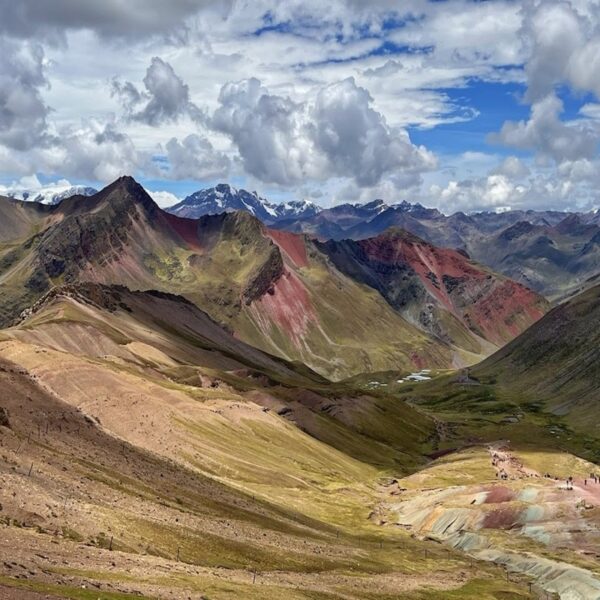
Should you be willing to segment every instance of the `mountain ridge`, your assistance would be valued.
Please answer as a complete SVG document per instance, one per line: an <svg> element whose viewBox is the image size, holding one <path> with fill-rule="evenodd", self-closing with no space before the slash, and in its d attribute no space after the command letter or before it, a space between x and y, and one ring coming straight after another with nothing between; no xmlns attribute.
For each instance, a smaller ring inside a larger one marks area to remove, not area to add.
<svg viewBox="0 0 600 600"><path fill-rule="evenodd" d="M159 208L145 190L132 177L122 177L92 197L72 197L38 215L33 206L38 223L22 241L0 252L0 296L4 296L3 319L14 318L54 286L86 281L109 285L124 285L133 290L161 290L183 295L245 341L269 353L290 360L299 360L327 377L342 378L363 371L390 369L393 365L408 369L426 366L439 367L470 363L490 353L507 336L468 327L454 305L442 315L454 314L462 324L451 322L452 336L436 334L435 327L423 327L423 320L397 309L380 286L365 287L363 279L339 268L319 243L305 236L269 228L246 211L206 215L196 220L178 217ZM526 320L518 319L513 334L539 315L532 312ZM335 362L325 358L332 343L339 349ZM526 306L538 305L539 300L532 295L522 299ZM435 323L439 315L434 310L429 319ZM14 211L22 207L9 205Z"/></svg>
<svg viewBox="0 0 600 600"><path fill-rule="evenodd" d="M202 216L242 210L246 211L258 218L265 224L271 224L279 220L313 216L320 211L320 207L306 200L292 201L276 204L272 203L261 197L256 193L236 188L228 184L222 183L212 188L203 189L193 193L180 202L166 209L169 212L177 216L196 219Z"/></svg>
<svg viewBox="0 0 600 600"><path fill-rule="evenodd" d="M481 338L500 346L508 341L525 326L541 317L549 309L546 301L520 284L494 274L488 269L472 261L456 250L438 248L409 232L392 227L376 237L358 241L325 242L322 246L338 268L379 291L393 307L409 320L429 332L453 343L460 339L464 345L470 334L474 336L469 346L477 347L477 339Z"/></svg>
<svg viewBox="0 0 600 600"><path fill-rule="evenodd" d="M554 211L515 210L499 212L455 213L448 216L438 210L403 201L394 205L379 199L364 203L343 203L330 208L322 208L308 201L274 204L259 195L219 183L216 187L199 190L178 204L165 210L168 214L195 219L202 216L242 210L256 217L269 227L308 235L320 240L364 239L377 236L391 227L401 227L438 246L448 247L465 252L474 259L554 300L566 297L584 285L586 280L599 273L600 247L596 242L600 229L599 212L573 213ZM191 222L186 232L178 222L175 226L191 241L194 236ZM61 201L69 204L68 198Z"/></svg>
<svg viewBox="0 0 600 600"><path fill-rule="evenodd" d="M92 196L99 191L91 186L79 185L62 185L54 184L39 189L27 190L29 189L11 190L5 192L5 196L18 200L49 205L55 205L72 196Z"/></svg>
<svg viewBox="0 0 600 600"><path fill-rule="evenodd" d="M282 221L272 226L300 233L305 233L322 241L329 239L338 241L346 239L360 240L375 237L391 227L400 227L439 247L447 247L466 252L469 256L492 269L520 282L552 299L563 297L600 271L600 253L595 252L593 241L600 228L596 213L563 213L556 211L510 211L499 213L482 212L467 215L460 212L447 216L434 209L426 209L413 204L411 210L391 206L372 216L365 216L354 205L344 205L343 218L335 208L322 210L316 217ZM540 245L543 240L536 239L543 234L554 249L549 255ZM589 255L582 257L580 251L586 245Z"/></svg>

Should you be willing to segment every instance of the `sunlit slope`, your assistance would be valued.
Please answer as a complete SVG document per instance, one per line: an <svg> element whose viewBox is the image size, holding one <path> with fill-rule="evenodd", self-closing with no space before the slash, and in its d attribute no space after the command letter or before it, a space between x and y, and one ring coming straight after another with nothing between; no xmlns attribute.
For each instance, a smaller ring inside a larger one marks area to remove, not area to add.
<svg viewBox="0 0 600 600"><path fill-rule="evenodd" d="M474 369L474 373L483 380L496 382L507 390L520 391L523 397L531 401L540 401L550 406L552 411L560 415L568 415L570 420L588 429L596 426L600 410L600 364L599 359L600 337L600 286L595 286L554 309L512 342Z"/></svg>
<svg viewBox="0 0 600 600"><path fill-rule="evenodd" d="M122 382L133 376L132 391L138 378L142 379L141 389L149 383L185 392L202 399L222 396L243 399L262 407L261 412L279 414L313 436L367 463L385 467L418 464L433 432L433 423L403 403L369 396L346 384L333 385L302 365L289 363L264 353L238 340L184 298L156 292L131 292L125 289L91 284L56 288L41 300L17 326L6 330L3 335L10 347L27 348L42 366L51 356L57 359L61 373L60 357L84 369L79 379L90 382L90 389L116 377L115 372L123 372ZM91 392L76 385L72 391L77 402Z"/></svg>
<svg viewBox="0 0 600 600"><path fill-rule="evenodd" d="M170 369L192 367L269 376L277 380L318 384L327 381L300 365L291 365L281 359L268 355L236 338L193 304L181 297L161 292L132 292L123 286L106 286L99 284L83 283L54 288L25 313L21 321L6 333L21 340L65 352L127 363L142 368Z"/></svg>

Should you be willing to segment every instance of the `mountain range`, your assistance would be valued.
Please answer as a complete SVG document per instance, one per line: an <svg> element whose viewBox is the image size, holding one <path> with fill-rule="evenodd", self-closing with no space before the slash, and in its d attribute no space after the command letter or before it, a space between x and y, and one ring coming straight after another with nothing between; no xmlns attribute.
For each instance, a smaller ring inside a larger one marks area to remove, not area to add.
<svg viewBox="0 0 600 600"><path fill-rule="evenodd" d="M301 231L322 239L364 239L378 234L391 227L400 227L436 245L462 250L474 259L551 298L556 298L565 295L597 273L600 262L600 221L597 212L580 214L551 211L510 211L499 213L454 214L447 216L434 209L424 209L418 205L390 207L365 220L351 204L322 211L316 217L278 223L276 226L292 231ZM348 218L349 212L354 219Z"/></svg>
<svg viewBox="0 0 600 600"><path fill-rule="evenodd" d="M236 210L248 211L265 223L275 228L308 235L321 241L350 239L361 240L377 236L391 227L404 229L437 246L452 248L464 251L475 260L523 284L552 299L563 297L584 285L586 280L597 273L600 262L600 212L572 213L557 211L510 210L499 213L486 212L470 214L459 212L446 216L438 210L406 202L390 205L379 199L365 204L343 204L324 209L307 202L280 204L272 204L256 195L223 184L214 188L198 191L167 211L175 214L197 218L203 215Z"/></svg>
<svg viewBox="0 0 600 600"><path fill-rule="evenodd" d="M390 205L379 199L363 204L343 204L326 209L305 200L274 204L256 194L224 184L197 191L165 211L180 217L197 219L203 216L238 211L248 212L269 227L307 235L320 241L349 239L360 240L375 237L392 227L404 229L437 246L460 250L475 260L553 300L564 298L586 287L588 279L597 274L600 261L600 214L596 211L585 213L572 213L557 211L510 210L498 213L487 212L468 214L460 212L447 216L438 210L406 202ZM33 192L12 192L11 197L54 205L73 195L91 196L96 192L93 188L78 186L52 186Z"/></svg>
<svg viewBox="0 0 600 600"><path fill-rule="evenodd" d="M76 195L85 196L90 196L96 194L98 190L89 186L73 186L69 184L62 185L60 184L55 184L32 190L24 189L7 191L6 196L17 200L30 201L50 205L54 205L58 204L63 200Z"/></svg>
<svg viewBox="0 0 600 600"><path fill-rule="evenodd" d="M416 237L394 230L363 243L321 243L306 236L269 228L245 211L204 216L197 220L179 217L160 209L140 185L130 178L122 178L92 197L73 196L54 207L5 199L0 202L5 228L0 229L0 320L6 325L56 285L87 281L111 285L123 285L133 290L157 290L183 295L244 341L287 360L300 361L328 377L340 378L366 371L469 364L488 354L534 322L549 308L545 300L536 293L473 262L459 252L437 248ZM330 348L336 347L335 358L330 357Z"/></svg>
<svg viewBox="0 0 600 600"><path fill-rule="evenodd" d="M294 201L278 204L271 203L254 192L238 189L228 184L219 184L215 187L201 190L188 196L182 201L167 209L171 213L181 217L197 219L202 216L219 214L225 212L245 211L256 217L264 223L269 225L281 220L312 217L320 212L320 207L308 201Z"/></svg>

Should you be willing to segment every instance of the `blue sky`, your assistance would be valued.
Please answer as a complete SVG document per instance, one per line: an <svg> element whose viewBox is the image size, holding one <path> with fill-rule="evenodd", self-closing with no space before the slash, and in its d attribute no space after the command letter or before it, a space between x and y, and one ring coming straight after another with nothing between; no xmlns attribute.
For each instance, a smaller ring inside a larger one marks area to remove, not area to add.
<svg viewBox="0 0 600 600"><path fill-rule="evenodd" d="M491 144L487 138L490 132L499 131L506 120L526 120L529 115L529 108L522 100L525 89L524 85L513 83L500 83L475 80L469 81L465 88L437 90L448 95L451 102L463 108L472 109L475 114L472 118L458 123L441 124L431 129L415 127L408 128L414 143L424 144L433 150L445 154L471 152L491 152L509 155L515 151L498 144Z"/></svg>
<svg viewBox="0 0 600 600"><path fill-rule="evenodd" d="M459 0L406 2L333 0L325 5L317 0L241 3L172 1L167 8L162 2L120 1L93 9L59 0L40 9L33 0L22 0L20 11L7 11L0 32L0 193L13 193L26 187L74 183L101 187L121 174L134 174L163 206L202 188L224 180L277 200L307 198L328 206L345 201L366 202L378 196L389 202L417 201L446 210L494 210L515 207L590 209L598 207L599 67L592 59L600 45L600 26L591 2L490 1ZM143 19L135 7L143 3Z"/></svg>

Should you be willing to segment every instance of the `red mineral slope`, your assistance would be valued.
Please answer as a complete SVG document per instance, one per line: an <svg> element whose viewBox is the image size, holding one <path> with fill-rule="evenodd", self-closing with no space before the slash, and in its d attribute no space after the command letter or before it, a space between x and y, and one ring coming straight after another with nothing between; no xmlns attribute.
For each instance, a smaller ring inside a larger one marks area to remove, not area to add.
<svg viewBox="0 0 600 600"><path fill-rule="evenodd" d="M545 314L549 306L542 297L527 288L472 261L461 251L437 247L408 232L398 229L392 229L376 237L359 241L329 242L320 246L342 271L379 291L394 308L418 321L422 327L451 342L469 349L468 339L473 339L473 334L497 346L504 345Z"/></svg>
<svg viewBox="0 0 600 600"><path fill-rule="evenodd" d="M198 221L193 219L183 218L177 217L168 213L164 212L162 216L174 232L186 243L189 248L198 250L202 249L198 233Z"/></svg>
<svg viewBox="0 0 600 600"><path fill-rule="evenodd" d="M294 265L299 268L308 266L308 261L304 236L284 231L271 229L267 229L266 233L280 249L287 255Z"/></svg>
<svg viewBox="0 0 600 600"><path fill-rule="evenodd" d="M359 245L370 258L382 264L394 265L401 264L409 266L416 273L428 292L447 308L452 311L454 306L449 291L446 286L442 284L444 277L448 278L467 279L472 282L478 282L484 280L488 275L481 267L477 267L456 250L436 247L413 235L400 231L392 231L381 235L377 237L359 241Z"/></svg>
<svg viewBox="0 0 600 600"><path fill-rule="evenodd" d="M511 280L500 281L486 294L465 311L465 315L479 327L485 338L499 345L515 338L529 326L538 320L545 314L547 307L546 303L540 300L538 295L527 288Z"/></svg>
<svg viewBox="0 0 600 600"><path fill-rule="evenodd" d="M303 346L305 337L311 322L316 324L317 318L308 291L296 274L292 271L285 269L283 274L263 296L251 305L251 312L262 330L270 338L273 334L272 328L273 324L285 335L289 338L294 346L300 350Z"/></svg>
<svg viewBox="0 0 600 600"><path fill-rule="evenodd" d="M472 261L459 251L435 246L415 236L402 231L393 230L377 237L357 242L370 260L387 266L404 265L414 272L429 295L461 321L472 331L496 345L502 345L514 338L526 328L545 314L547 307L545 300L533 291L516 282L499 275Z"/></svg>

